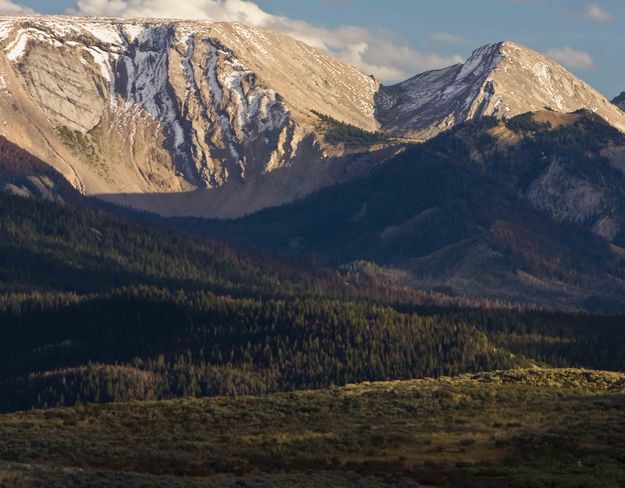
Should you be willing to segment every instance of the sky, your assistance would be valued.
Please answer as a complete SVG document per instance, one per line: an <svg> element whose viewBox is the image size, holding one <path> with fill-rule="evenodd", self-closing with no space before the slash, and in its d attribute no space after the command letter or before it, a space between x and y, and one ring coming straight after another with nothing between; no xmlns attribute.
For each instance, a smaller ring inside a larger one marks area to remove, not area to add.
<svg viewBox="0 0 625 488"><path fill-rule="evenodd" d="M0 13L26 13L32 11L49 14L182 18L240 21L254 26L286 32L334 55L389 84L403 80L421 72L446 66L466 59L474 49L486 44L503 40L510 40L544 53L561 64L610 98L625 90L625 0L384 0L40 0L0 0Z"/></svg>

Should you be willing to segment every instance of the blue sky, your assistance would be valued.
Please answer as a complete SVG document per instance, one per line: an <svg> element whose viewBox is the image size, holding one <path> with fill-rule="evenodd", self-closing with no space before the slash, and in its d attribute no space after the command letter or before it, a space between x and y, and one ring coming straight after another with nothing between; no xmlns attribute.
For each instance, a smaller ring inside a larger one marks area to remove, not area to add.
<svg viewBox="0 0 625 488"><path fill-rule="evenodd" d="M625 0L584 1L580 0L442 0L435 1L401 0L212 0L84 0L10 0L43 13L64 13L70 7L83 14L124 15L187 16L197 18L222 17L226 20L239 20L265 27L286 31L330 52L389 83L424 70L443 66L467 57L472 50L484 44L506 39L514 41L548 54L610 98L625 90Z"/></svg>

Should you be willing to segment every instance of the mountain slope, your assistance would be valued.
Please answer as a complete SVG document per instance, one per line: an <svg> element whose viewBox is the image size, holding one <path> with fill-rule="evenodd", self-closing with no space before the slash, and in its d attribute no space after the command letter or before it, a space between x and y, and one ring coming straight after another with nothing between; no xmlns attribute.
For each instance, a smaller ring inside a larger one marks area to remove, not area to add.
<svg viewBox="0 0 625 488"><path fill-rule="evenodd" d="M316 255L336 265L359 260L372 261L390 270L385 274L416 286L441 289L447 292L569 306L590 306L612 300L620 304L624 298L625 193L624 136L597 116L586 112L564 115L552 111L520 116L504 122L488 119L463 125L422 145L409 149L366 177L322 191L290 205L264 211L233 222L180 222L196 231L270 249Z"/></svg>
<svg viewBox="0 0 625 488"><path fill-rule="evenodd" d="M82 202L77 205L66 205L0 194L0 292L68 292L88 294L112 290L117 287L146 285L207 290L235 295L287 295L296 291L306 295L317 287L327 290L343 288L336 273L308 262L297 263L215 242L191 237L187 235L162 231L92 208Z"/></svg>
<svg viewBox="0 0 625 488"><path fill-rule="evenodd" d="M621 110L625 110L625 92L621 92L621 94L616 97L612 100L612 103L619 107Z"/></svg>
<svg viewBox="0 0 625 488"><path fill-rule="evenodd" d="M434 71L423 73L397 85L382 88L377 96L377 116L384 130L394 134L421 139L426 139L461 122L484 116L495 116L499 118L508 118L527 112L549 109L564 113L584 109L595 112L619 130L625 131L625 115L599 93L554 62L534 51L511 42L506 41L478 48L465 63Z"/></svg>
<svg viewBox="0 0 625 488"><path fill-rule="evenodd" d="M78 202L80 195L68 182L65 178L50 166L15 144L0 136L0 191L25 197L31 197L47 199L62 202Z"/></svg>
<svg viewBox="0 0 625 488"><path fill-rule="evenodd" d="M290 37L233 23L98 19L51 17L2 18L0 27L2 86L0 92L0 112L15 122L0 128L2 134L56 167L84 193L165 192L220 186L229 181L251 180L275 169L302 161L321 160L343 150L324 147L323 141L315 135L316 117L310 113L312 109L367 129L375 129L374 96L378 82Z"/></svg>

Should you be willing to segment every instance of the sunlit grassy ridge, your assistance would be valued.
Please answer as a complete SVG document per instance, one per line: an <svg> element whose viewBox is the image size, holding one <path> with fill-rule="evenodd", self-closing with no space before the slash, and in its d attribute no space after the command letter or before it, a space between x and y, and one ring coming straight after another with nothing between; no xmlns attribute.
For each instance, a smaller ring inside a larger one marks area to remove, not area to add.
<svg viewBox="0 0 625 488"><path fill-rule="evenodd" d="M361 384L325 390L277 394L261 397L190 399L159 402L136 402L0 415L0 482L7 486L64 486L89 482L89 486L399 486L510 487L621 487L625 482L625 374L592 371L530 369L477 374L451 378Z"/></svg>

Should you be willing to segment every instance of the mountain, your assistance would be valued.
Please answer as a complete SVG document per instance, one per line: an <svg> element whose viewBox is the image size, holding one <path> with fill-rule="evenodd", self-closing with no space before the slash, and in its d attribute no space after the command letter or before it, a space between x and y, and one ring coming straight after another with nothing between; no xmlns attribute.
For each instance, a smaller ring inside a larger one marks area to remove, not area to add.
<svg viewBox="0 0 625 488"><path fill-rule="evenodd" d="M619 107L621 110L625 110L625 91L624 91L612 100L612 103Z"/></svg>
<svg viewBox="0 0 625 488"><path fill-rule="evenodd" d="M570 307L593 307L611 302L613 307L623 303L625 270L625 136L596 115L586 111L567 114L546 111L498 121L492 118L466 123L423 144L412 147L363 178L322 190L294 203L265 211L231 222L182 220L177 223L192 231L283 252L314 255L334 265L350 264L364 273L388 278L405 284L469 296L497 298ZM372 262L380 266L363 265L360 261Z"/></svg>
<svg viewBox="0 0 625 488"><path fill-rule="evenodd" d="M179 192L251 181L277 169L297 165L307 167L321 186L337 180L337 174L325 174L347 164L346 158L336 158L354 150L328 144L316 133L319 120L310 110L367 130L375 130L374 95L379 86L378 81L287 36L234 23L111 20L53 17L1 18L0 39L2 43L0 113L12 123L0 127L0 134L52 165L84 194L102 194Z"/></svg>
<svg viewBox="0 0 625 488"><path fill-rule="evenodd" d="M268 249L313 254L336 266L363 260L376 263L405 284L488 297L583 305L589 300L619 299L620 267L625 228L623 186L625 150L620 131L624 114L590 87L538 53L506 41L477 49L466 63L423 74L394 86L384 87L370 77L287 36L232 23L56 17L19 17L0 20L2 84L0 110L7 122L0 127L5 146L22 153L1 174L3 187L11 192L66 200L73 189L113 202L172 216L188 215L234 217L277 205L287 206L234 222L198 224L202 233ZM430 138L446 128L454 130L421 146L409 143L413 139ZM558 280L548 274L564 261ZM592 294L589 285L595 278L602 284ZM534 115L516 115L534 109Z"/></svg>
<svg viewBox="0 0 625 488"><path fill-rule="evenodd" d="M406 140L421 140L473 117L488 116L508 117L546 107L565 112L587 107L616 127L625 129L625 116L598 93L559 66L527 48L505 42L479 48L464 64L422 74L399 85L385 87L369 76L290 37L237 23L32 16L0 18L0 113L7 122L0 126L0 135L55 168L81 193L170 216L234 217L292 201L325 187L360 177L405 149Z"/></svg>
<svg viewBox="0 0 625 488"><path fill-rule="evenodd" d="M377 96L376 115L384 131L397 135L420 139L426 139L464 121L484 116L508 118L524 113L548 109L565 113L586 109L596 113L621 131L625 131L625 115L599 93L551 60L532 50L511 42L507 41L484 46L476 50L465 63L438 70L422 73L400 84L381 88Z"/></svg>

